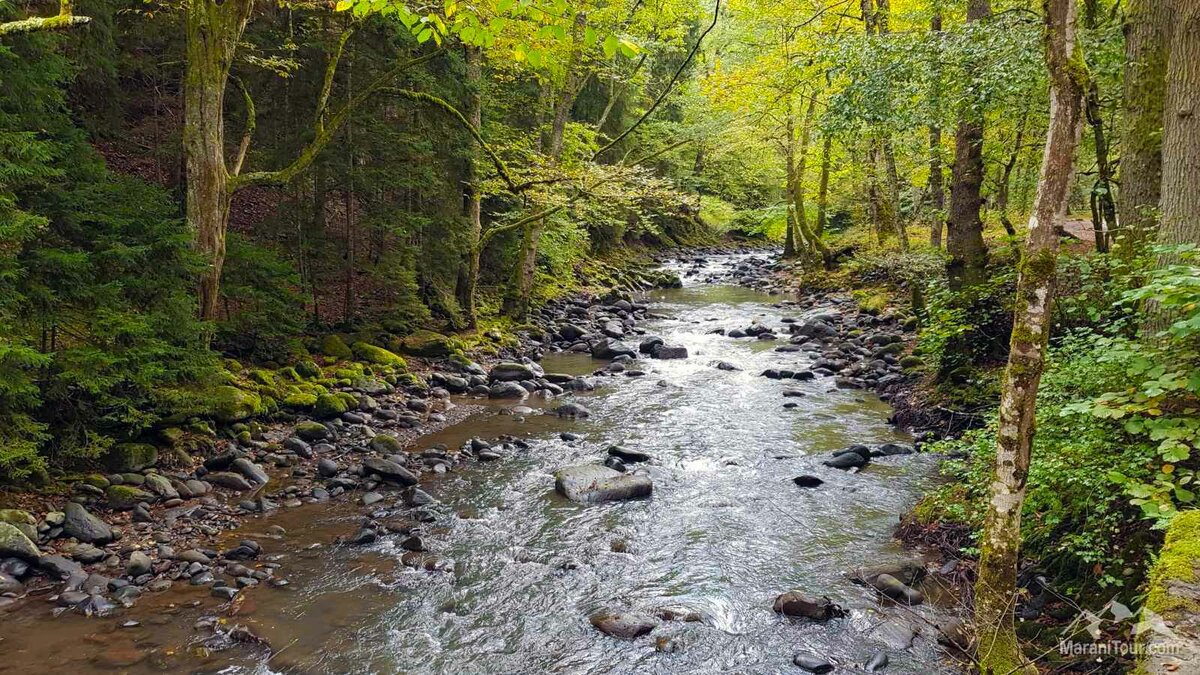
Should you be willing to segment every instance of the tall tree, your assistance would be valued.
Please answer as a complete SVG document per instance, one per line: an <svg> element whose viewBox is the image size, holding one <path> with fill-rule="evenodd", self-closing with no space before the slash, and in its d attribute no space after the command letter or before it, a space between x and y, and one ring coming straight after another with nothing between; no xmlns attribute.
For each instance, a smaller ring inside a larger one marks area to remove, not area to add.
<svg viewBox="0 0 1200 675"><path fill-rule="evenodd" d="M1117 215L1114 194L1113 168L1109 155L1109 139L1104 123L1099 84L1093 77L1089 82L1085 100L1085 113L1087 122L1091 126L1096 160L1096 180L1092 188L1090 197L1095 244L1098 252L1107 253L1109 249L1109 230L1116 227ZM1085 29L1094 30L1099 26L1099 11L1098 0L1085 0Z"/></svg>
<svg viewBox="0 0 1200 675"><path fill-rule="evenodd" d="M980 213L982 202L981 192L984 175L983 153L984 131L984 102L979 95L967 93L960 105L955 141L955 156L952 177L951 197L947 225L947 250L950 255L947 271L951 289L956 291L977 285L984 280L986 272L987 250L983 240L983 225ZM977 25L991 15L990 0L968 0L967 23Z"/></svg>
<svg viewBox="0 0 1200 675"><path fill-rule="evenodd" d="M464 214L468 222L468 244L456 291L457 299L466 316L468 327L475 327L477 321L476 288L480 271L480 249L478 245L482 234L482 188L480 184L482 177L477 156L473 154L468 160L467 174L463 192ZM465 51L466 63L467 108L466 118L475 129L481 129L483 104L482 52L477 48L467 47Z"/></svg>
<svg viewBox="0 0 1200 675"><path fill-rule="evenodd" d="M929 169L928 190L934 214L931 220L930 243L936 248L940 248L942 244L944 211L945 211L945 193L942 163L942 131L940 121L936 118L940 113L940 106L942 79L941 75L940 58L934 57L932 83L930 89L930 106L936 119L928 125L929 147ZM937 2L930 23L930 29L935 39L940 41L943 30L943 18Z"/></svg>
<svg viewBox="0 0 1200 675"><path fill-rule="evenodd" d="M1167 67L1169 52L1169 26L1172 21L1171 0L1128 0L1125 6L1125 53L1121 116L1119 135L1121 145L1119 207L1120 229L1118 254L1125 258L1134 255L1150 237L1155 228L1162 180L1162 136Z"/></svg>
<svg viewBox="0 0 1200 675"><path fill-rule="evenodd" d="M1065 215L1082 115L1082 98L1086 83L1086 67L1075 45L1075 0L1045 0L1045 57L1051 85L1049 127L1025 250L1019 272L1014 323L1000 402L994 477L980 544L981 553L975 588L975 614L978 660L983 674L1004 675L1020 672L1037 673L1037 669L1026 662L1019 645L1014 626L1022 514L1035 427L1035 404L1045 358L1050 325L1058 247L1058 226Z"/></svg>

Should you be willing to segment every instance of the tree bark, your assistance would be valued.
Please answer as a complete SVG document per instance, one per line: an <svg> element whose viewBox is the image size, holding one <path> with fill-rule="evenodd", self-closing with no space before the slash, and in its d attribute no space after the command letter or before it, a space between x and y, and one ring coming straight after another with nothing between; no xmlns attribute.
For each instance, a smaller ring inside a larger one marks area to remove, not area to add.
<svg viewBox="0 0 1200 675"><path fill-rule="evenodd" d="M934 212L930 228L930 244L936 248L941 248L945 206L945 192L942 161L942 130L939 123L935 122L928 126L929 144L929 172L928 189ZM935 58L932 89L930 96L935 116L940 117L940 100L941 74L940 61ZM930 30L939 41L943 30L943 17L938 11L931 17Z"/></svg>
<svg viewBox="0 0 1200 675"><path fill-rule="evenodd" d="M1120 220L1117 253L1125 259L1133 258L1150 239L1155 229L1160 201L1162 177L1162 137L1166 88L1166 73L1170 47L1168 30L1172 20L1170 0L1127 0L1124 31L1126 37L1121 120L1118 133L1121 147L1118 207Z"/></svg>
<svg viewBox="0 0 1200 675"><path fill-rule="evenodd" d="M1022 672L1038 672L1023 656L1014 628L1022 512L1035 425L1035 403L1043 368L1050 325L1058 243L1057 227L1065 214L1082 114L1082 98L1086 68L1075 46L1075 0L1046 0L1045 56L1051 83L1050 122L1024 256L1020 268L1010 352L1000 400L995 469L980 546L981 552L975 589L975 623L978 634L977 650L981 673L999 675Z"/></svg>
<svg viewBox="0 0 1200 675"><path fill-rule="evenodd" d="M1162 147L1161 220L1156 243L1166 246L1200 243L1200 4L1186 0L1178 0L1172 15L1173 25L1167 79ZM1176 318L1175 314L1155 305L1149 309L1144 331L1151 339L1169 328ZM1161 267L1176 263L1179 257L1171 252L1159 256L1157 265Z"/></svg>
<svg viewBox="0 0 1200 675"><path fill-rule="evenodd" d="M947 225L947 250L950 255L947 270L950 288L955 291L974 286L983 281L986 273L987 251L983 239L983 225L980 213L982 202L981 192L984 175L982 151L984 139L983 101L977 98L963 102L959 112L955 146L955 157L952 175L951 197ZM987 18L991 12L989 0L969 0L967 11L967 23L977 23Z"/></svg>
<svg viewBox="0 0 1200 675"><path fill-rule="evenodd" d="M1005 163L1001 168L1001 174L997 189L996 206L1000 220L1007 234L1011 237L1016 235L1016 231L1009 217L1008 208L1010 199L1011 175L1017 164L1023 146L1025 130L1028 119L1029 110L1027 107L1023 112L1017 127L1012 149Z"/></svg>
<svg viewBox="0 0 1200 675"><path fill-rule="evenodd" d="M232 194L228 186L230 176L226 166L224 131L224 98L233 58L252 9L253 0L228 0L220 4L214 0L193 0L186 4L186 66L184 84L184 122L183 139L187 171L186 204L188 226L195 234L196 248L206 263L199 285L199 314L202 319L214 320L218 312L220 278L225 259L225 240Z"/></svg>
<svg viewBox="0 0 1200 675"><path fill-rule="evenodd" d="M817 202L817 217L815 227L815 234L819 237L823 236L827 226L828 195L830 174L830 158L832 146L832 135L826 131L823 141Z"/></svg>
<svg viewBox="0 0 1200 675"><path fill-rule="evenodd" d="M806 176L808 147L811 141L811 131L816 103L816 91L810 96L803 123L799 144L795 157L794 178L792 182L792 200L795 213L795 220L799 236L805 247L806 252L820 257L823 265L828 269L832 264L832 254L819 235L810 228L807 218L804 193L804 181Z"/></svg>
<svg viewBox="0 0 1200 675"><path fill-rule="evenodd" d="M477 324L476 290L478 282L481 253L479 242L482 232L482 217L480 181L481 175L476 156L477 150L473 150L468 160L467 176L464 186L464 214L468 223L469 244L465 256L464 266L457 289L458 301L465 314L467 326L473 329ZM482 129L482 54L478 48L468 47L466 51L467 107L467 120L477 129Z"/></svg>

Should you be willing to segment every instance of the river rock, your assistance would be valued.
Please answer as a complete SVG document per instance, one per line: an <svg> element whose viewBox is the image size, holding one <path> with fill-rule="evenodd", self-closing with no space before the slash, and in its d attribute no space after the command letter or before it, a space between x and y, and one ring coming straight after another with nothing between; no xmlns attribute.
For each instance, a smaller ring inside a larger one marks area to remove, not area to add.
<svg viewBox="0 0 1200 675"><path fill-rule="evenodd" d="M494 399L521 399L526 397L530 393L527 389L517 382L513 381L498 381L490 386L488 390L488 397Z"/></svg>
<svg viewBox="0 0 1200 675"><path fill-rule="evenodd" d="M254 488L242 475L230 472L218 471L209 473L205 476L206 480L216 486L238 491L247 491Z"/></svg>
<svg viewBox="0 0 1200 675"><path fill-rule="evenodd" d="M824 481L816 476L808 475L803 475L793 478L793 482L798 486L804 488L813 488L818 487L824 483Z"/></svg>
<svg viewBox="0 0 1200 675"><path fill-rule="evenodd" d="M913 446L904 444L890 443L885 443L870 451L871 456L874 457L915 454L915 450Z"/></svg>
<svg viewBox="0 0 1200 675"><path fill-rule="evenodd" d="M650 496L652 492L652 483L649 477L640 475L628 475L600 465L589 464L562 468L555 475L557 492L570 500L581 503L594 503L642 498Z"/></svg>
<svg viewBox="0 0 1200 675"><path fill-rule="evenodd" d="M159 474L146 474L145 486L164 500L172 499L180 497L180 494L166 477Z"/></svg>
<svg viewBox="0 0 1200 675"><path fill-rule="evenodd" d="M589 618L591 625L601 632L616 637L627 639L632 639L649 633L658 625L652 619L639 615L623 612L602 611L592 614Z"/></svg>
<svg viewBox="0 0 1200 675"><path fill-rule="evenodd" d="M867 465L869 461L868 458L856 452L843 452L839 454L836 454L830 459L823 462L825 466L838 469L845 470L856 468L861 468Z"/></svg>
<svg viewBox="0 0 1200 675"><path fill-rule="evenodd" d="M640 451L630 450L617 446L611 446L606 450L610 456L619 458L623 463L634 463L647 462L652 459L651 455Z"/></svg>
<svg viewBox="0 0 1200 675"><path fill-rule="evenodd" d="M653 350L651 354L652 358L664 360L680 359L684 359L688 358L688 352L685 346L671 345L660 345Z"/></svg>
<svg viewBox="0 0 1200 675"><path fill-rule="evenodd" d="M134 551L130 556L126 568L126 574L132 578L134 578L150 572L152 567L152 561L146 554L140 551Z"/></svg>
<svg viewBox="0 0 1200 675"><path fill-rule="evenodd" d="M65 517L63 527L64 531L67 535L86 543L104 544L114 540L112 529L104 521L89 512L80 504L73 502L69 502L64 509Z"/></svg>
<svg viewBox="0 0 1200 675"><path fill-rule="evenodd" d="M789 617L805 618L817 621L825 621L830 619L845 616L843 609L832 602L829 598L812 596L798 590L793 590L782 594L776 598L773 607L774 611Z"/></svg>
<svg viewBox="0 0 1200 675"><path fill-rule="evenodd" d="M240 473L248 479L260 485L265 485L269 480L269 476L261 467L248 459L243 457L235 460L232 465L233 469Z"/></svg>
<svg viewBox="0 0 1200 675"><path fill-rule="evenodd" d="M738 371L742 370L733 364L726 361L716 361L715 367L720 370L733 372L734 371Z"/></svg>
<svg viewBox="0 0 1200 675"><path fill-rule="evenodd" d="M489 379L494 382L515 382L523 380L535 379L538 375L530 366L525 364L508 362L495 365L489 373Z"/></svg>
<svg viewBox="0 0 1200 675"><path fill-rule="evenodd" d="M799 653L794 656L793 661L794 664L804 670L811 673L822 674L834 671L834 665L825 658L815 655L807 653Z"/></svg>
<svg viewBox="0 0 1200 675"><path fill-rule="evenodd" d="M412 472L395 462L381 458L375 457L365 459L363 464L366 469L383 477L384 479L399 483L405 486L410 486L415 485L420 481Z"/></svg>
<svg viewBox="0 0 1200 675"><path fill-rule="evenodd" d="M871 586L885 596L899 603L909 605L920 605L925 599L921 592L905 584L895 577L889 574L883 573L875 576L871 582Z"/></svg>
<svg viewBox="0 0 1200 675"><path fill-rule="evenodd" d="M327 478L335 476L339 470L338 464L333 460L323 456L318 462L317 467L318 474L322 477Z"/></svg>
<svg viewBox="0 0 1200 675"><path fill-rule="evenodd" d="M910 586L917 584L926 576L927 571L921 562L912 560L896 560L858 568L851 571L850 578L857 583L865 585L872 585L876 577L883 574L890 575L904 584Z"/></svg>
<svg viewBox="0 0 1200 675"><path fill-rule="evenodd" d="M15 526L6 522L0 522L0 558L12 557L31 562L38 561L41 555L36 545Z"/></svg>
<svg viewBox="0 0 1200 675"><path fill-rule="evenodd" d="M579 403L569 402L562 405L555 409L556 414L561 417L568 417L585 418L590 416L590 410Z"/></svg>
<svg viewBox="0 0 1200 675"><path fill-rule="evenodd" d="M599 359L612 359L624 355L634 359L637 356L634 350L627 345L619 341L605 338L596 343L592 348L591 352L593 357Z"/></svg>

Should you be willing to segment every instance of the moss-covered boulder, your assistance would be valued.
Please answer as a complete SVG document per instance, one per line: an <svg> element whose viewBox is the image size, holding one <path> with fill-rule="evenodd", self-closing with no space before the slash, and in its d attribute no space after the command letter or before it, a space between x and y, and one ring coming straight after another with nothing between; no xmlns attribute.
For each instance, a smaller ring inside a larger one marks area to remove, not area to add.
<svg viewBox="0 0 1200 675"><path fill-rule="evenodd" d="M320 351L323 355L334 358L339 360L352 358L353 352L339 336L335 335L328 335L321 340Z"/></svg>
<svg viewBox="0 0 1200 675"><path fill-rule="evenodd" d="M140 502L153 503L156 499L155 495L139 488L126 485L112 485L104 492L110 508L121 510L131 510Z"/></svg>
<svg viewBox="0 0 1200 675"><path fill-rule="evenodd" d="M244 420L263 412L262 400L257 394L232 386L221 386L215 388L212 394L213 409L212 413L214 418L220 422L226 423Z"/></svg>
<svg viewBox="0 0 1200 675"><path fill-rule="evenodd" d="M302 392L295 392L290 394L283 399L283 405L288 408L296 410L305 410L312 409L316 404L318 400L318 395L314 393Z"/></svg>
<svg viewBox="0 0 1200 675"><path fill-rule="evenodd" d="M403 445L396 437L386 434L379 434L372 438L369 445L372 450L384 455L397 454L403 451Z"/></svg>
<svg viewBox="0 0 1200 675"><path fill-rule="evenodd" d="M1176 628L1168 631L1148 630L1140 634L1139 639L1147 656L1139 666L1138 673L1195 672L1200 665L1200 645L1179 627L1193 625L1200 621L1200 603L1195 589L1200 588L1200 509L1180 512L1169 525L1160 555L1151 569L1147 595L1142 620L1147 620L1150 612L1161 617L1166 626Z"/></svg>
<svg viewBox="0 0 1200 675"><path fill-rule="evenodd" d="M40 552L35 544L19 529L10 523L0 522L0 558L14 557L31 562L37 561L40 556Z"/></svg>
<svg viewBox="0 0 1200 675"><path fill-rule="evenodd" d="M320 418L330 418L339 416L348 411L350 407L345 399L335 394L320 394L316 399L313 411L314 415Z"/></svg>
<svg viewBox="0 0 1200 675"><path fill-rule="evenodd" d="M128 472L136 472L154 466L158 460L158 451L155 446L144 443L122 443L111 448L106 458L106 465L111 471L119 473Z"/></svg>
<svg viewBox="0 0 1200 675"><path fill-rule="evenodd" d="M178 445L184 440L185 432L180 427L168 427L159 430L157 433L158 439L167 446L173 447Z"/></svg>
<svg viewBox="0 0 1200 675"><path fill-rule="evenodd" d="M26 511L17 509L0 509L0 523L7 523L17 528L24 534L31 539L36 539L37 535L37 521L32 514Z"/></svg>
<svg viewBox="0 0 1200 675"><path fill-rule="evenodd" d="M321 377L322 373L321 369L313 360L306 360L297 364L294 368L295 373L302 378L309 379L313 379Z"/></svg>
<svg viewBox="0 0 1200 675"><path fill-rule="evenodd" d="M913 355L909 355L901 358L899 361L901 367L907 370L923 367L925 363L921 357Z"/></svg>
<svg viewBox="0 0 1200 675"><path fill-rule="evenodd" d="M296 435L302 439L311 442L320 440L324 440L332 436L331 431L324 425L318 422L312 421L304 421L297 424L294 430Z"/></svg>
<svg viewBox="0 0 1200 675"><path fill-rule="evenodd" d="M446 357L456 350L453 338L428 330L419 330L405 337L401 343L401 348L404 353L415 356L424 357Z"/></svg>
<svg viewBox="0 0 1200 675"><path fill-rule="evenodd" d="M84 484L89 485L103 491L109 487L111 483L106 477L100 474L89 474L82 477L80 482Z"/></svg>
<svg viewBox="0 0 1200 675"><path fill-rule="evenodd" d="M407 369L407 362L400 356L386 349L364 342L356 342L353 346L353 351L356 356L366 362L371 364L395 367L401 369Z"/></svg>

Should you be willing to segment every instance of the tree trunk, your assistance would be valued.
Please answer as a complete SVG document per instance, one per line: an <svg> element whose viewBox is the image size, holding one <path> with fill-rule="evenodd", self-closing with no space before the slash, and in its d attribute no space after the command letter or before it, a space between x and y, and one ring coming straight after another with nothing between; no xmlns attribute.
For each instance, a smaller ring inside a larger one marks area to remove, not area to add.
<svg viewBox="0 0 1200 675"><path fill-rule="evenodd" d="M828 195L830 172L830 158L832 146L832 135L827 132L824 136L821 159L817 204L817 217L815 227L815 234L819 237L823 236L827 226Z"/></svg>
<svg viewBox="0 0 1200 675"><path fill-rule="evenodd" d="M482 218L480 180L481 175L477 157L480 150L476 147L469 156L466 181L464 187L464 214L468 222L468 243L463 267L457 289L458 301L465 314L468 328L474 328L477 324L476 290L478 281L481 252L478 244L482 234ZM482 129L482 55L478 48L468 47L466 51L467 119L477 129Z"/></svg>
<svg viewBox="0 0 1200 675"><path fill-rule="evenodd" d="M1120 192L1118 196L1120 223L1118 255L1126 259L1132 258L1151 237L1155 227L1160 200L1162 177L1162 138L1167 65L1169 52L1169 27L1173 19L1169 0L1127 0L1124 31L1126 39L1121 121L1119 131L1121 152L1120 163Z"/></svg>
<svg viewBox="0 0 1200 675"><path fill-rule="evenodd" d="M928 189L934 212L930 229L930 244L936 248L941 248L945 205L945 192L942 161L942 130L939 123L933 123L928 126L929 142L929 170ZM933 78L930 97L935 116L940 119L941 107L940 103L941 71L939 63L935 58ZM942 16L939 11L932 16L930 28L935 37L940 40L943 28Z"/></svg>
<svg viewBox="0 0 1200 675"><path fill-rule="evenodd" d="M1085 100L1085 117L1092 130L1097 167L1097 179L1092 189L1093 215L1093 226L1096 250L1101 253L1107 253L1109 249L1109 230L1118 226L1114 194L1113 174L1109 156L1108 137L1104 127L1102 106L1097 82L1093 78L1088 84ZM1086 0L1085 5L1085 16L1084 25L1087 30L1097 29L1099 7L1096 0Z"/></svg>
<svg viewBox="0 0 1200 675"><path fill-rule="evenodd" d="M950 204L947 225L947 250L950 255L947 271L951 290L955 291L979 284L985 279L987 252L983 239L983 225L980 213L982 202L981 191L984 175L983 157L984 125L981 100L964 102L960 109L956 134L955 151ZM987 18L991 12L989 0L969 0L967 11L967 22L976 23Z"/></svg>
<svg viewBox="0 0 1200 675"><path fill-rule="evenodd" d="M1162 172L1161 215L1157 243L1166 246L1200 243L1200 4L1186 0L1177 1L1172 18L1173 23L1165 100L1165 111L1162 144ZM1156 306L1149 308L1145 332L1152 337L1168 329L1177 316ZM1160 267L1176 263L1179 256L1169 253L1160 256L1156 264Z"/></svg>
<svg viewBox="0 0 1200 675"><path fill-rule="evenodd" d="M557 164L562 154L565 130L576 97L585 79L580 63L583 51L583 37L586 26L586 14L581 12L577 16L572 28L572 51L567 65L564 83L554 98L555 104L550 127L542 137L542 152L553 164ZM542 233L547 225L547 220L544 218L525 224L512 288L506 297L503 308L506 314L514 318L525 319L530 307L536 269L537 250Z"/></svg>
<svg viewBox="0 0 1200 675"><path fill-rule="evenodd" d="M996 208L999 213L999 218L1009 237L1016 236L1016 231L1008 215L1008 209L1010 198L1011 175L1018 162L1024 139L1025 129L1028 119L1029 110L1027 107L1023 112L1018 124L1012 149L1002 169L997 191Z"/></svg>
<svg viewBox="0 0 1200 675"><path fill-rule="evenodd" d="M894 149L890 134L884 136L880 145L881 154L885 164L888 191L887 208L892 228L896 235L902 252L906 252L910 249L905 222L900 211L900 189L898 173Z"/></svg>
<svg viewBox="0 0 1200 675"><path fill-rule="evenodd" d="M1058 242L1057 227L1065 214L1081 120L1084 69L1075 50L1075 0L1046 0L1046 60L1051 82L1050 123L1024 257L1020 267L1009 359L1004 376L1000 405L994 480L980 545L981 552L975 589L975 623L978 634L978 660L982 673L996 675L1022 672L1037 673L1037 669L1024 659L1014 628L1022 512L1035 425L1035 406L1050 326Z"/></svg>
<svg viewBox="0 0 1200 675"><path fill-rule="evenodd" d="M794 178L792 182L792 199L794 207L796 224L799 236L804 244L806 252L820 257L824 266L828 269L832 264L832 254L820 238L808 225L804 194L804 182L806 174L808 147L811 141L811 131L816 102L816 91L810 97L802 126L801 135L795 162Z"/></svg>
<svg viewBox="0 0 1200 675"><path fill-rule="evenodd" d="M794 116L790 96L786 101L784 154L785 164L785 190L787 203L785 225L785 247L783 257L786 259L795 258L798 254L796 231L796 162Z"/></svg>
<svg viewBox="0 0 1200 675"><path fill-rule="evenodd" d="M194 233L197 250L206 264L199 282L199 317L205 320L214 320L218 313L221 274L225 258L225 242L231 199L225 156L224 129L224 95L235 51L247 23L253 3L249 0L228 0L221 4L213 0L194 0L186 4L186 63L184 81L184 120L183 139L187 173L186 200L187 224Z"/></svg>

